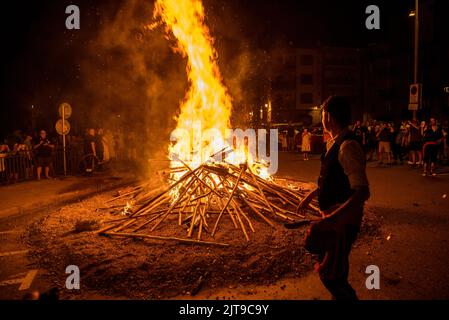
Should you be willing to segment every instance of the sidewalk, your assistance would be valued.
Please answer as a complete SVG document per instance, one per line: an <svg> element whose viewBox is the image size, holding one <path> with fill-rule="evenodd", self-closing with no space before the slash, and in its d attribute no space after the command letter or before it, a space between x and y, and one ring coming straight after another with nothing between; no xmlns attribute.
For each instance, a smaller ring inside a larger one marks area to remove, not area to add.
<svg viewBox="0 0 449 320"><path fill-rule="evenodd" d="M45 207L88 197L93 194L124 186L133 182L135 178L129 175L112 176L103 174L90 177L74 177L74 176L58 178L49 180L33 181L29 181L0 187L0 219L10 216Z"/></svg>

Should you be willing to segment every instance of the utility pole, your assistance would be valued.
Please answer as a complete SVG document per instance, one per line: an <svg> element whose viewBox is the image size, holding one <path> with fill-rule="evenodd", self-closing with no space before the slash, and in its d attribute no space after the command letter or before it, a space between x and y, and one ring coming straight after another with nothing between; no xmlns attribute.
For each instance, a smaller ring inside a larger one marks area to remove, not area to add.
<svg viewBox="0 0 449 320"><path fill-rule="evenodd" d="M414 84L418 83L418 62L419 42L419 0L415 0L415 13L414 40ZM416 120L416 118L417 110L413 110L413 119Z"/></svg>

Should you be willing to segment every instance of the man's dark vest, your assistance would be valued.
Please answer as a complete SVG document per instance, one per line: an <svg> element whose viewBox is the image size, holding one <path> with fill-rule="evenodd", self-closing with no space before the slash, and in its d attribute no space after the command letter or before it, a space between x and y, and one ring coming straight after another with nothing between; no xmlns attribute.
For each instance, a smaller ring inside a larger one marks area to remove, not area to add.
<svg viewBox="0 0 449 320"><path fill-rule="evenodd" d="M339 143L335 142L327 153L324 149L321 159L321 166L320 175L318 181L318 200L320 209L324 211L337 204L342 204L351 196L353 192L351 189L349 180L342 167L338 159L340 147L343 142L347 140L354 140L353 136L349 131Z"/></svg>

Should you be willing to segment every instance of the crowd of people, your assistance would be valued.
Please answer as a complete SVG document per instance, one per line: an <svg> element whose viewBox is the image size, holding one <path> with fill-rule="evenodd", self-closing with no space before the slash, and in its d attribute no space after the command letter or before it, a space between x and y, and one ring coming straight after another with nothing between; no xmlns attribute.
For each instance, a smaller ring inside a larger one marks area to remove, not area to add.
<svg viewBox="0 0 449 320"><path fill-rule="evenodd" d="M350 127L356 140L363 146L367 156L367 161L377 161L381 165L403 165L407 160L407 164L413 167L423 169L422 175L436 175L435 168L437 162L445 163L449 160L448 138L449 126L447 121L440 123L432 117L428 122L424 121L413 120L403 121L396 124L392 122L371 120L364 123L357 121ZM305 161L309 159L308 155L312 150L312 136L316 135L323 138L319 140L321 144L326 142L329 137L326 133L321 131L316 126L312 129L307 127L296 128L290 124L286 129L279 132L280 151L301 152Z"/></svg>
<svg viewBox="0 0 449 320"><path fill-rule="evenodd" d="M284 152L288 151L293 152L297 151L302 153L304 161L309 160L309 155L312 150L312 135L317 133L317 128L310 130L306 126L300 129L294 127L290 124L286 130L279 132L278 140L280 144L280 150Z"/></svg>
<svg viewBox="0 0 449 320"><path fill-rule="evenodd" d="M55 166L56 152L62 151L62 136L54 134L48 135L46 130L28 132L24 132L17 130L0 142L0 176L2 181L15 181L19 180L19 176L24 179L30 179L34 177L39 181L43 178L48 179L55 175ZM125 153L125 146L126 142L124 136L119 130L112 134L112 131L101 128L87 128L84 135L75 135L71 134L66 136L66 152L77 153L77 158L81 158L91 155L100 170L102 165L112 159L123 158L130 155ZM89 166L85 169L92 171L93 167ZM132 147L127 149L129 152L133 151Z"/></svg>
<svg viewBox="0 0 449 320"><path fill-rule="evenodd" d="M403 121L397 124L389 122L367 121L364 125L358 120L351 128L356 139L363 147L367 154L367 161L373 161L377 160L380 164L392 165L403 164L406 159L410 166L423 169L422 175L436 175L435 170L436 162L448 162L448 122L439 123L432 117L428 122L415 120Z"/></svg>

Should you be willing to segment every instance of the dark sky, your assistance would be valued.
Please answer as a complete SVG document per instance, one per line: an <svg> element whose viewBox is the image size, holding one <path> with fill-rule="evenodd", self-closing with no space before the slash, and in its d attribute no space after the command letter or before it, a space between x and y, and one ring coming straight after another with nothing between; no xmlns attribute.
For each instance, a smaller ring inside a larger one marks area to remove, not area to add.
<svg viewBox="0 0 449 320"><path fill-rule="evenodd" d="M121 5L121 1L89 0L68 1L64 0L35 0L24 2L20 1L2 3L1 18L2 46L2 77L1 126L0 136L15 129L26 127L29 122L31 105L38 103L43 111L54 112L66 93L71 91L75 92L83 80L80 63L89 40L95 39L101 18L113 14ZM269 50L279 45L306 46L322 45L363 47L374 41L388 41L392 43L400 43L409 30L407 12L413 5L413 0L386 0L382 1L348 0L337 1L333 0L228 0L224 1L212 0L204 0L208 22L219 48L220 42L230 46L236 41L244 42L253 49ZM77 4L81 11L81 31L69 31L64 28L65 18L65 7L70 4ZM365 27L365 7L370 4L379 5L381 12L381 31L368 31Z"/></svg>

